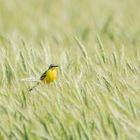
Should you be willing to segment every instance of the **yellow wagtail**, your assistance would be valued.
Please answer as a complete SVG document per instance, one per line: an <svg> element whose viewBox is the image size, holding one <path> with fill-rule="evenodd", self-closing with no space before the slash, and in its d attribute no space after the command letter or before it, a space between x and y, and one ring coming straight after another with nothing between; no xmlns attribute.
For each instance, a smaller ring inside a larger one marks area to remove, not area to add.
<svg viewBox="0 0 140 140"><path fill-rule="evenodd" d="M40 80L42 82L46 84L48 84L56 79L57 75L57 69L58 65L52 64L51 64L48 69L49 70L47 70L41 75ZM41 82L37 82L37 84L28 90L31 91Z"/></svg>

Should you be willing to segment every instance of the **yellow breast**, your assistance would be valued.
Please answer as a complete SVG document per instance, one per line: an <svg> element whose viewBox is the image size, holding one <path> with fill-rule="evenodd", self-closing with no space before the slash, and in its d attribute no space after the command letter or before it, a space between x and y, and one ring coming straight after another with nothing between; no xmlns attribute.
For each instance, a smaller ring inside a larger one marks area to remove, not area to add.
<svg viewBox="0 0 140 140"><path fill-rule="evenodd" d="M46 77L43 79L44 84L45 83L49 83L55 80L57 75L57 73L56 69L52 69L48 70Z"/></svg>

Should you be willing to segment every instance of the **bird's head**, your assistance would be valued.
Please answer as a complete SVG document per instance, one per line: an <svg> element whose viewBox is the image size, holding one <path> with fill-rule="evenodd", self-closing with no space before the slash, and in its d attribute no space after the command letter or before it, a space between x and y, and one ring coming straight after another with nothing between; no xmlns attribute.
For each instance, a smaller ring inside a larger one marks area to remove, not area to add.
<svg viewBox="0 0 140 140"><path fill-rule="evenodd" d="M58 67L60 67L58 65L54 64L50 64L49 69L48 67L49 71L51 68L53 70L57 68Z"/></svg>

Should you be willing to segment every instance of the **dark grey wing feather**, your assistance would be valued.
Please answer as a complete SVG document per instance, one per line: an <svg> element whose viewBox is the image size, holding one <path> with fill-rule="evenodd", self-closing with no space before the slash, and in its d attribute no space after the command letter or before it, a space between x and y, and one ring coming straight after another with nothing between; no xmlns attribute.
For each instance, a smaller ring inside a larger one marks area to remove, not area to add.
<svg viewBox="0 0 140 140"><path fill-rule="evenodd" d="M41 75L40 80L43 80L46 76L48 70L47 70Z"/></svg>

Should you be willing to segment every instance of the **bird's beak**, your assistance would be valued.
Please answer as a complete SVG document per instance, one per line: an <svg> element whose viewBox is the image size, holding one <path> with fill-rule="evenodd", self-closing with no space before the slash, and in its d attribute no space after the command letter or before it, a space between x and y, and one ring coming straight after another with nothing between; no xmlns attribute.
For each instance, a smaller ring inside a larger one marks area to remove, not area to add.
<svg viewBox="0 0 140 140"><path fill-rule="evenodd" d="M60 67L57 65L53 66L56 67Z"/></svg>

